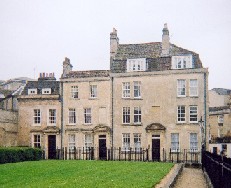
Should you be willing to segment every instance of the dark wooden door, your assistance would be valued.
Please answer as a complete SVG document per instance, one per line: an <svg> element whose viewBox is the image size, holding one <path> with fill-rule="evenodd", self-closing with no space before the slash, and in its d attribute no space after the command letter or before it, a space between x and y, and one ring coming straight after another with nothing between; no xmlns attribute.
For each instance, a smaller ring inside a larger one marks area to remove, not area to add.
<svg viewBox="0 0 231 188"><path fill-rule="evenodd" d="M99 159L102 160L106 160L107 159L107 155L106 140L106 134L105 137L101 137L105 135L101 135L100 134L101 138L99 136Z"/></svg>
<svg viewBox="0 0 231 188"><path fill-rule="evenodd" d="M55 159L56 157L56 135L48 135L48 159Z"/></svg>
<svg viewBox="0 0 231 188"><path fill-rule="evenodd" d="M152 160L155 161L160 161L160 139L152 139Z"/></svg>

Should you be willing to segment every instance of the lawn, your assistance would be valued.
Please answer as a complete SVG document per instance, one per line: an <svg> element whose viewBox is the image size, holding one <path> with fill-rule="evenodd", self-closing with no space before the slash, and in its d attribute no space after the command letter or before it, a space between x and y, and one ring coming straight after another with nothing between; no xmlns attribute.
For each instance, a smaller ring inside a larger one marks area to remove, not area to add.
<svg viewBox="0 0 231 188"><path fill-rule="evenodd" d="M95 161L73 160L46 160L42 161L35 161L4 164L0 165L0 187L49 187L65 187L100 188L121 187L126 188L133 187L152 187L158 183L169 171L173 167L172 163L137 162L115 161Z"/></svg>

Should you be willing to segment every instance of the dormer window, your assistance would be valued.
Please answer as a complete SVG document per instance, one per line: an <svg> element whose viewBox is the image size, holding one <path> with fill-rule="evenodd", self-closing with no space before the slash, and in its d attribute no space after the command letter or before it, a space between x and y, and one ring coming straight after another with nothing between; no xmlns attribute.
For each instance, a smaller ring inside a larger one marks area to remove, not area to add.
<svg viewBox="0 0 231 188"><path fill-rule="evenodd" d="M37 94L37 89L35 88L33 89L28 89L28 95L33 95Z"/></svg>
<svg viewBox="0 0 231 188"><path fill-rule="evenodd" d="M51 94L51 88L45 88L43 89L42 90L42 94Z"/></svg>
<svg viewBox="0 0 231 188"><path fill-rule="evenodd" d="M180 69L193 68L192 63L192 55L186 55L184 56L172 56L172 69Z"/></svg>
<svg viewBox="0 0 231 188"><path fill-rule="evenodd" d="M146 58L139 58L137 59L127 59L127 72L131 72L142 71L146 71L147 67L146 62Z"/></svg>

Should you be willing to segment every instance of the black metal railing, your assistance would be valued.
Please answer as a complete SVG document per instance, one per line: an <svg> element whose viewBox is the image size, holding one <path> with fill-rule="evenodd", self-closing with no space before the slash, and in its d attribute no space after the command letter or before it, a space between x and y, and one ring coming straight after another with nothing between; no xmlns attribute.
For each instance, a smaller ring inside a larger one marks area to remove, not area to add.
<svg viewBox="0 0 231 188"><path fill-rule="evenodd" d="M207 173L214 187L215 188L230 188L231 186L231 159L226 157L215 154L205 151L202 155L202 167Z"/></svg>
<svg viewBox="0 0 231 188"><path fill-rule="evenodd" d="M200 163L201 161L201 153L197 150L190 150L186 149L176 150L167 150L163 148L162 149L150 148L128 148L124 149L120 147L118 148L104 148L90 147L86 148L76 147L70 149L67 147L64 148L56 150L56 159L73 160L107 160L130 161L154 161L171 162L182 163L180 162L187 163Z"/></svg>

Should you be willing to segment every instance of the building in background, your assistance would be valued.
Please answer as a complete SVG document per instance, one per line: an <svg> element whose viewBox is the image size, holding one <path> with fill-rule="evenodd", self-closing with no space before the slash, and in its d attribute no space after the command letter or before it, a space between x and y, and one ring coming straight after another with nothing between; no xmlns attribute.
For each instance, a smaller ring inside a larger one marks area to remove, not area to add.
<svg viewBox="0 0 231 188"><path fill-rule="evenodd" d="M209 91L209 114L210 134L210 150L211 152L220 154L221 152L225 154L226 156L227 150L227 144L230 145L231 141L231 90L227 89L219 88L215 88Z"/></svg>
<svg viewBox="0 0 231 188"><path fill-rule="evenodd" d="M53 73L47 74L41 73L37 81L28 81L22 93L18 98L18 112L19 110L18 119L18 146L29 146L36 147L44 149L47 158L51 159L56 158L56 149L61 147L61 110L59 83L55 78Z"/></svg>

